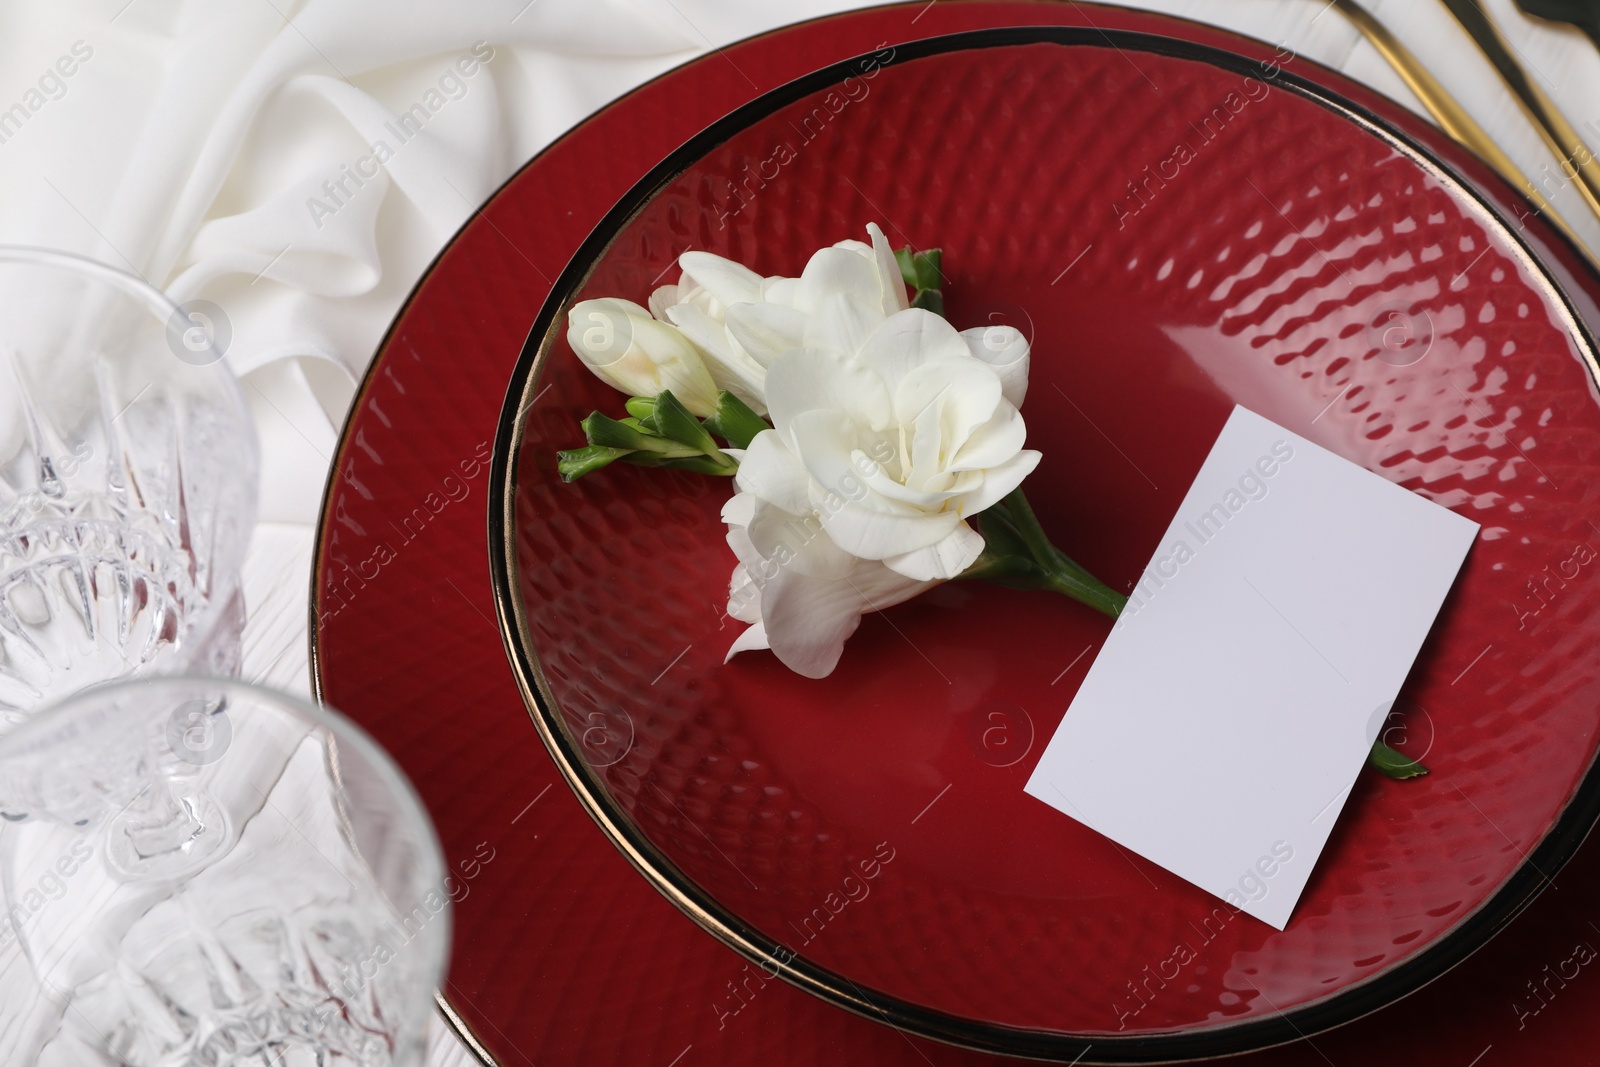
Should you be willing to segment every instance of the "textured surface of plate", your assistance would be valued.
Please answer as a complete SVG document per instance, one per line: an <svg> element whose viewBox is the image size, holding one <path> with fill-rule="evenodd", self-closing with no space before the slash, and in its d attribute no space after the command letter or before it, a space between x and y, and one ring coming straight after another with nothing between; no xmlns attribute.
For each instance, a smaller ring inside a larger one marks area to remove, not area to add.
<svg viewBox="0 0 1600 1067"><path fill-rule="evenodd" d="M1446 938L1475 945L1531 883L1511 880L1565 860L1538 845L1575 795L1591 819L1597 782L1578 790L1593 761L1600 683L1591 655L1600 609L1587 485L1600 445L1588 342L1509 232L1425 160L1301 89L1281 70L1157 39L1087 29L961 36L834 68L753 104L687 146L614 210L557 283L508 398L499 452L519 418L505 589L544 714L585 770L578 783L655 878L719 931L848 1005L863 997L906 1028L988 1048L1072 1059L1092 1042L1100 1056L1235 1050L1329 1025L1360 1001L1332 1001L1363 983L1398 993L1433 976ZM618 466L569 487L554 471L586 413L621 407L566 346L567 308L578 298L618 295L641 302L685 248L718 252L765 274L798 275L813 249L856 234L869 218L912 247L945 249L949 318L960 328L1012 321L1032 335L1028 443L1045 457L1026 485L1042 520L1068 553L1119 590L1131 588L1236 402L1480 523L1482 531L1411 675L1394 729L1444 733L1428 755L1434 775L1404 787L1371 776L1355 790L1285 932L1248 919L1021 792L1021 785L1111 625L1102 615L1041 595L953 584L867 620L829 679L801 679L766 654L722 660L739 627L720 610L733 555L717 538L727 482ZM1502 757L1511 738L1538 775ZM1471 664L1477 686L1451 685Z"/></svg>
<svg viewBox="0 0 1600 1067"><path fill-rule="evenodd" d="M1093 1030L1156 1030L1182 1025L1195 1015L1196 986L1211 998L1214 1021L1262 1016L1287 991L1301 1000L1317 978L1358 982L1436 937L1472 909L1468 893L1436 895L1439 876L1491 887L1531 849L1585 763L1592 714L1581 629L1593 602L1581 578L1562 570L1584 523L1578 494L1591 436L1555 428L1561 418L1581 420L1592 400L1576 366L1540 318L1549 312L1524 267L1442 193L1437 210L1411 220L1383 204L1418 195L1386 184L1406 161L1347 153L1285 161L1283 172L1242 174L1258 186L1261 207L1227 231L1227 240L1205 240L1204 229L1160 220L1164 204L1192 217L1237 204L1241 148L1205 157L1170 176L1173 145L1124 145L1080 163L1105 172L1091 177L1056 175L1065 187L1099 190L1091 210L1057 199L1053 205L1028 192L1044 161L1017 157L988 124L972 122L973 150L955 161L981 160L983 152L1017 163L991 167L998 187L988 223L969 217L963 234L953 222L962 213L953 200L938 203L939 240L951 249L954 318L1033 315L1036 345L1060 344L1060 317L1086 314L1094 328L1070 343L1093 354L1082 366L1062 366L1051 384L1037 372L1028 411L1037 443L1094 457L1074 490L1086 499L1104 499L1111 516L1132 528L1181 493L1208 433L1204 413L1241 387L1226 379L1226 362L1292 354L1263 380L1282 383L1278 392L1246 399L1276 417L1315 417L1327 444L1377 464L1401 451L1390 434L1445 435L1385 470L1414 487L1443 495L1456 489L1500 498L1479 502L1444 498L1509 513L1499 543L1511 551L1487 562L1489 582L1505 574L1501 623L1470 619L1458 602L1412 692L1426 712L1412 712L1412 728L1432 724L1437 775L1413 794L1384 783L1366 783L1296 922L1312 932L1295 970L1247 920L1232 920L1215 939L1178 924L1206 922L1211 903L1137 861L1132 866L1095 839L1064 843L1062 820L1046 820L1010 800L1031 761L997 751L990 729L1004 723L1008 745L1052 729L1082 664L1051 685L1074 654L1095 642L1068 604L1044 628L1019 626L1019 614L1039 609L997 591L973 591L961 605L943 599L909 607L891 617L929 656L934 707L945 707L948 730L908 748L905 734L927 723L888 706L865 716L859 686L848 697L858 706L839 721L828 745L795 746L782 721L705 718L708 689L721 687L716 705L765 697L795 683L770 664L712 670L728 632L719 633L713 596L673 620L688 636L655 664L658 647L641 641L631 659L594 672L647 687L683 646L674 682L657 703L633 707L632 722L602 718L573 723L603 748L595 762L634 792L630 802L673 859L748 909L756 925L779 930L824 905L846 852L885 840L895 855L869 895L833 916L806 953L836 968L867 967L874 981L941 1008L969 1015L974 1005L1006 1023L1044 1018ZM485 618L489 611L481 535L486 492L484 461L498 395L515 349L562 260L628 182L614 177L609 186L582 164L583 152L605 142L609 153L634 159L632 179L698 127L749 95L738 72L717 56L669 77L600 115L514 180L426 280L386 344L349 427L327 510L319 572L319 666L325 695L369 724L398 753L429 799L449 846L463 860L483 841L495 849L461 904L461 937L452 982L457 1007L505 1062L598 1058L663 1063L693 1045L698 1056L740 1063L755 1056L798 1063L870 1056L880 1062L921 1058L895 1033L822 1006L781 983L767 982L655 898L580 813L563 788L526 719ZM652 529L611 540L555 531L575 565L588 561L596 574L626 563L626 554L665 537L698 580L726 569L704 521L720 493L696 497L647 490L639 506ZM907 34L906 12L869 12L747 43L728 57L741 67L755 66L777 80ZM1404 408L1388 380L1411 381L1439 366L1465 366L1466 421L1369 437ZM1336 355L1297 339L1328 328L1309 324L1337 314L1344 284L1404 298L1401 320L1365 313L1347 337L1388 356L1334 366ZM640 288L692 239L721 233L674 232L672 213L640 220L651 240L613 250L619 270L607 291ZM1118 421L1151 411L1120 396L1102 354L1151 352L1144 391L1167 375L1175 406L1162 413L1159 437ZM1539 978L1540 968L1571 966L1572 942L1585 939L1578 914L1541 905L1523 924L1539 957L1513 959ZM941 5L916 24L922 34L1006 21L1074 20L1070 11L1032 5ZM927 209L895 201L886 173L864 169L860 203L832 206L852 216L878 209L897 227L929 229ZM1225 95L1162 69L1167 91L1194 103L1198 122L1215 103L1249 145L1251 108L1290 94L1278 89L1233 113ZM1041 923L1034 901L1062 899L1061 880L1102 909L1103 921L1086 929ZM769 270L795 270L806 243L846 234L790 233L760 249L723 246ZM1122 577L1149 553L1130 533L1125 541L1072 544L1091 565ZM882 620L862 631L845 658L920 656ZM1032 247L1044 219L1076 210L1081 247ZM1215 41L1231 38L1149 16L1094 10L1094 22L1175 31ZM1070 872L1032 855L1019 863L1014 835L1027 831L1075 854ZM1528 719L1554 734L1565 722L1566 752L1536 748L1545 773L1527 774ZM1277 256L1302 268L1282 291L1262 290L1252 259ZM962 678L1002 677L1000 657L1028 653L1026 668L1010 669L996 697L955 692ZM1518 597L1547 564L1564 584L1545 587L1548 606L1517 630L1536 600L1511 613ZM1539 1007L1521 982L1508 983L1493 1005L1507 1023ZM1013 651L952 640L942 616L1003 636ZM581 397L584 379L551 391L564 399L540 425L560 428L567 406L609 401L604 393ZM765 189L730 223L733 234L772 224L776 206L762 207ZM1108 128L1137 142L1139 122L1129 122L1138 85L1126 84ZM753 724L765 730L720 768L695 765ZM989 950L951 972L937 961L981 929ZM1159 979L1179 938L1206 950L1179 978ZM1190 355L1204 349L1173 327L1199 329L1222 341L1209 371ZM1421 325L1434 349L1408 367L1404 330ZM1337 198L1355 182L1369 217L1338 218ZM1040 272L1041 254L1056 255L1064 271L1083 246L1090 248L1055 287ZM681 105L679 85L695 82L706 113L665 117ZM758 863L803 860L763 894ZM1165 255L1129 264L1138 226L1165 231L1142 238ZM762 837L763 812L803 812L782 834ZM1537 687L1516 680L1530 666L1566 680L1560 700L1538 704L1564 684L1542 677ZM701 218L718 189L679 202L680 218ZM1454 292L1434 263L1470 252L1455 268L1467 284ZM1450 627L1488 628L1477 647L1461 652ZM1234 284L1254 295L1213 297L1222 273L1246 276ZM1181 310L1164 321L1139 314L1124 290L1148 305ZM788 203L784 215L821 224L805 197ZM1530 347L1550 365L1514 366L1510 356ZM686 773L663 773L662 757L692 755ZM927 899L931 873L958 894ZM1318 1045L1381 1026L1393 1010ZM918 1041L940 1063L970 1058ZM1219 330L1219 306L1250 307ZM1111 108L1109 83L1081 96ZM1057 529L1071 525L1061 499L1049 511ZM1516 763L1493 747L1496 731L1519 753ZM1433 900L1396 919L1394 901ZM994 995L1020 969L1028 981L1012 984L1013 999ZM733 844L744 875L717 855ZM878 88L896 67L870 82L880 104L893 98ZM1481 321L1486 307L1514 337ZM570 674L564 684L581 688L595 675ZM1173 366L1196 364L1188 378L1171 379ZM753 794L749 806L726 806L726 798ZM942 117L960 128L964 104ZM1405 317L1416 304L1430 312L1416 323ZM1453 698L1444 705L1427 690L1430 683ZM1269 206L1283 211L1268 237ZM1380 954L1356 946L1388 939ZM652 773L627 775L645 759Z"/></svg>

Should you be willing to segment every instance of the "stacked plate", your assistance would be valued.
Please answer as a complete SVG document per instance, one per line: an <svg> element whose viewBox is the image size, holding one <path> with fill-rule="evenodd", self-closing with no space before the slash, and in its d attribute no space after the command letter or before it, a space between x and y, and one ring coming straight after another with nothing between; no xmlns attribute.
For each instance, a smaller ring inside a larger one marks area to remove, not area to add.
<svg viewBox="0 0 1600 1067"><path fill-rule="evenodd" d="M1600 681L1589 657L1600 623L1588 484L1600 446L1592 323L1600 279L1482 166L1395 106L1328 71L1257 42L1144 12L1028 4L954 3L844 15L757 38L679 69L602 111L535 159L470 222L418 287L380 350L348 425L328 493L316 579L316 666L322 695L369 727L416 780L467 882L446 1009L489 1062L981 1063L999 1054L1078 1063L1190 1061L1300 1040L1376 1062L1475 1056L1513 1034L1552 1055L1579 1047L1586 892L1600 862L1586 854L1506 937L1421 997L1321 1037L1422 987L1483 946L1557 877L1599 814ZM582 444L577 421L617 402L565 345L566 309L591 295L644 299L691 247L792 276L812 249L859 234L874 221L899 245L944 248L948 317L959 327L1010 322L1031 338L1030 444L1046 454L1028 492L1063 548L1117 588L1134 580L1236 402L1480 523L1484 529L1409 681L1387 739L1434 770L1412 783L1362 778L1286 931L1273 931L1024 795L1021 787L1110 624L1076 605L995 588L947 587L867 620L829 679L804 680L761 653L722 663L736 629L722 613L732 556L719 537L725 482L616 467L569 486L556 475L554 451Z"/></svg>

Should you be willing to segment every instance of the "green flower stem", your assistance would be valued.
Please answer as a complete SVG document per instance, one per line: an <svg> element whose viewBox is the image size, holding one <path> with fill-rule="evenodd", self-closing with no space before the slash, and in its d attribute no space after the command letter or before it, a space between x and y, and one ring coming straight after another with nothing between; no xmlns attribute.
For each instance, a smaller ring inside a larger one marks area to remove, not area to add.
<svg viewBox="0 0 1600 1067"><path fill-rule="evenodd" d="M1068 596L1112 618L1118 617L1128 598L1106 585L1054 546L1043 529L1023 491L1019 487L998 504L977 516L987 543L984 552L960 578L986 580L1015 588L1048 590Z"/></svg>
<svg viewBox="0 0 1600 1067"><path fill-rule="evenodd" d="M1022 489L1018 488L1005 498L1005 505L1013 526L1034 562L1044 574L1043 588L1066 595L1113 618L1118 617L1128 598L1110 588L1054 546L1044 531Z"/></svg>

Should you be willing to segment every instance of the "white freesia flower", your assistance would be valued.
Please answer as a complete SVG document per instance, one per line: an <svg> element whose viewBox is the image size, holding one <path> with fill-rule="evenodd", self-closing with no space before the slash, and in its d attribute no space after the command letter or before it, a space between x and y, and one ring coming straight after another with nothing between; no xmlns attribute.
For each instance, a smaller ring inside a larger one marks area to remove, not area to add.
<svg viewBox="0 0 1600 1067"><path fill-rule="evenodd" d="M725 258L694 250L679 256L680 278L652 293L648 309L617 299L583 301L570 312L568 339L595 374L625 393L650 398L670 389L690 413L718 419L702 428L671 404L628 405L637 418L619 423L596 414L582 423L591 447L560 452L560 475L572 481L617 460L734 475L736 492L721 512L738 562L730 583L727 615L748 624L727 653L770 648L789 669L815 679L831 674L864 613L894 606L985 561L971 576L1063 594L1115 618L1128 601L1052 546L1018 488L1042 457L1028 448L1021 413L1030 371L1030 341L1013 327L994 325L958 332L938 314L909 306L906 283L881 228L868 224L870 243L848 240L815 252L798 277L766 277ZM1017 534L989 547L971 519L1013 493L1006 521ZM933 253L912 258L918 279L941 274ZM717 401L722 393L731 393L768 421ZM719 447L707 431L734 445Z"/></svg>
<svg viewBox="0 0 1600 1067"><path fill-rule="evenodd" d="M864 560L842 551L822 532L817 511L790 512L742 491L725 504L722 514L729 527L727 540L740 561L732 576L728 615L749 625L728 650L728 659L742 651L770 648L788 668L807 677L823 678L835 669L846 640L855 632L864 613L885 608L912 598L937 583L907 578L875 560Z"/></svg>
<svg viewBox="0 0 1600 1067"><path fill-rule="evenodd" d="M653 397L669 389L693 414L705 418L717 409L718 387L699 350L677 328L654 319L647 310L630 301L612 298L581 301L569 311L567 340L589 369L611 386L631 396Z"/></svg>
<svg viewBox="0 0 1600 1067"><path fill-rule="evenodd" d="M733 261L706 252L690 251L680 255L681 280L654 290L647 310L630 301L609 298L579 302L569 313L568 343L601 380L632 396L654 396L670 388L692 413L705 418L716 409L716 393L726 389L759 414L767 414L765 378L769 365L781 352L807 342L807 319L828 305L845 304L861 321L879 321L908 306L905 286L886 237L875 223L867 225L872 244L848 239L814 254L799 278L764 277Z"/></svg>
<svg viewBox="0 0 1600 1067"><path fill-rule="evenodd" d="M875 223L867 225L871 245L850 239L814 253L799 278L762 276L740 264L706 252L690 251L680 256L680 281L658 288L650 297L650 310L657 319L675 325L699 348L718 387L732 392L759 413L767 413L766 373L776 356L805 342L809 319L830 304L845 303L863 320L879 321L908 307L905 285L885 235Z"/></svg>
<svg viewBox="0 0 1600 1067"><path fill-rule="evenodd" d="M985 541L966 521L1014 490L1039 462L1040 453L1024 449L1025 426L1012 396L1020 400L1026 388L1026 341L1018 334L959 333L941 317L919 309L903 310L875 322L846 293L820 303L802 327L805 343L775 357L766 378L773 430L758 434L742 457L736 480L740 493L724 513L730 543L741 560L730 595L729 615L753 624L729 652L770 646L790 668L814 677L830 672L861 614L913 597L930 583L958 576L978 558ZM796 545L796 528L812 532Z"/></svg>

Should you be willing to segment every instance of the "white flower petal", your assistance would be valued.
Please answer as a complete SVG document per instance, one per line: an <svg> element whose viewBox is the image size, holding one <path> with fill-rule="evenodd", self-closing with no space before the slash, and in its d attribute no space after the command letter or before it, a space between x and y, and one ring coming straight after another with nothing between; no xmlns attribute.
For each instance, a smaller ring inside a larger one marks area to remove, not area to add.
<svg viewBox="0 0 1600 1067"><path fill-rule="evenodd" d="M729 616L740 621L751 623L759 622L761 618L761 589L753 580L746 564L741 563L736 566L731 579L727 612Z"/></svg>
<svg viewBox="0 0 1600 1067"><path fill-rule="evenodd" d="M880 560L900 555L935 544L947 536L961 521L961 515L953 509L941 512L879 511L864 505L847 501L835 511L823 513L824 528L838 547L864 559Z"/></svg>
<svg viewBox="0 0 1600 1067"><path fill-rule="evenodd" d="M873 259L851 250L834 247L821 249L812 256L801 276L795 298L795 307L812 314L827 296L842 293L876 301L879 296L880 286Z"/></svg>
<svg viewBox="0 0 1600 1067"><path fill-rule="evenodd" d="M908 372L895 392L895 414L898 425L915 427L911 458L913 467L920 471L944 470L975 429L989 421L1002 399L1000 381L992 370L975 360L964 358L926 363Z"/></svg>
<svg viewBox="0 0 1600 1067"><path fill-rule="evenodd" d="M818 302L806 320L803 342L806 347L828 348L853 357L868 336L884 319L878 308L851 294L835 293L826 296Z"/></svg>
<svg viewBox="0 0 1600 1067"><path fill-rule="evenodd" d="M976 471L998 466L1017 454L1026 442L1026 427L1019 411L1009 403L1002 403L987 422L974 429L955 454L947 459L946 469L952 471Z"/></svg>
<svg viewBox="0 0 1600 1067"><path fill-rule="evenodd" d="M727 330L731 336L756 363L767 368L783 353L803 345L807 322L806 316L798 310L773 303L743 303L729 306L726 315Z"/></svg>
<svg viewBox="0 0 1600 1067"><path fill-rule="evenodd" d="M835 410L818 409L798 414L786 424L789 431L789 445L812 481L812 500L862 500L868 495L862 481L879 467L857 444L857 425L845 414Z"/></svg>
<svg viewBox="0 0 1600 1067"><path fill-rule="evenodd" d="M1038 451L1024 450L1005 463L988 469L984 474L983 488L964 497L961 502L961 510L964 517L974 515L991 506L1017 487L1037 466L1042 456Z"/></svg>
<svg viewBox="0 0 1600 1067"><path fill-rule="evenodd" d="M745 629L735 640L730 647L725 657L725 664L741 651L764 650L770 648L764 622L758 620Z"/></svg>
<svg viewBox="0 0 1600 1067"><path fill-rule="evenodd" d="M679 304L665 309L670 322L681 330L687 338L699 348L714 383L718 388L732 393L758 414L765 414L765 369L733 341L724 325L711 317L703 309L691 304Z"/></svg>
<svg viewBox="0 0 1600 1067"><path fill-rule="evenodd" d="M889 425L892 415L890 395L881 379L858 361L826 350L800 348L784 353L768 369L767 386L769 411L773 425L788 438L788 425L795 416L806 411L819 410L838 412L866 429L881 430Z"/></svg>
<svg viewBox="0 0 1600 1067"><path fill-rule="evenodd" d="M942 317L922 309L909 309L890 316L868 336L857 355L862 363L879 374L891 391L897 391L900 382L910 370L929 362L969 358L970 354L960 334Z"/></svg>
<svg viewBox="0 0 1600 1067"><path fill-rule="evenodd" d="M858 628L862 613L884 609L916 595L933 584L910 579L879 565L862 564L846 579L827 581L786 573L772 580L763 591L763 622L769 646L785 665L801 675L814 678L825 677L834 670L849 636Z"/></svg>
<svg viewBox="0 0 1600 1067"><path fill-rule="evenodd" d="M648 309L652 316L661 321L670 321L668 311L671 306L680 302L679 289L678 284L668 284L656 288L651 294L648 301Z"/></svg>
<svg viewBox="0 0 1600 1067"><path fill-rule="evenodd" d="M969 472L973 477L969 483L946 472L938 472L930 477L918 479L918 485L907 485L895 480L885 468L874 465L866 454L858 450L854 457L858 466L869 472L861 478L867 488L879 498L879 503L886 501L912 509L930 511L941 511L945 503L981 484L983 474L976 472ZM904 510L888 506L882 510Z"/></svg>
<svg viewBox="0 0 1600 1067"><path fill-rule="evenodd" d="M759 567L763 561L750 538L746 527L729 525L724 538L739 561L738 565L746 568Z"/></svg>
<svg viewBox="0 0 1600 1067"><path fill-rule="evenodd" d="M809 491L812 480L806 469L776 431L767 430L760 433L752 440L734 477L742 496L759 499L793 515L811 511ZM753 518L753 510L743 523L747 526ZM723 519L728 522L727 511L725 506Z"/></svg>
<svg viewBox="0 0 1600 1067"><path fill-rule="evenodd" d="M1026 394L1031 361L1030 345L1021 332L1010 326L996 325L963 330L961 335L973 356L993 368L1001 380L1004 397L1014 406L1020 408Z"/></svg>
<svg viewBox="0 0 1600 1067"><path fill-rule="evenodd" d="M779 276L764 279L760 297L761 301L793 308L799 292L799 279Z"/></svg>
<svg viewBox="0 0 1600 1067"><path fill-rule="evenodd" d="M963 521L942 540L935 544L903 555L886 558L883 562L891 569L907 577L920 580L943 580L956 578L970 566L981 554L985 545L984 537Z"/></svg>
<svg viewBox="0 0 1600 1067"><path fill-rule="evenodd" d="M835 580L849 574L858 561L855 557L837 547L824 531L820 515L815 512L794 514L771 506L759 508L748 530L753 546L767 564L758 572L764 577L772 573L775 568L815 578Z"/></svg>
<svg viewBox="0 0 1600 1067"><path fill-rule="evenodd" d="M871 238L871 250L881 287L881 307L885 316L892 315L909 307L905 283L892 249L881 228L875 223L868 223L867 228Z"/></svg>
<svg viewBox="0 0 1600 1067"><path fill-rule="evenodd" d="M710 354L725 360L733 359L733 344L722 323L715 319L699 306L689 303L674 303L664 307L660 318L676 327L706 354Z"/></svg>
<svg viewBox="0 0 1600 1067"><path fill-rule="evenodd" d="M762 277L739 263L702 251L688 251L679 256L679 264L685 277L704 289L715 299L726 307L736 303L760 300L764 281Z"/></svg>
<svg viewBox="0 0 1600 1067"><path fill-rule="evenodd" d="M872 254L872 247L867 243L855 238L847 238L834 243L831 247L848 251L870 259Z"/></svg>
<svg viewBox="0 0 1600 1067"><path fill-rule="evenodd" d="M738 492L725 502L721 510L721 517L724 522L732 526L745 527L753 520L758 500L754 495L748 492Z"/></svg>

